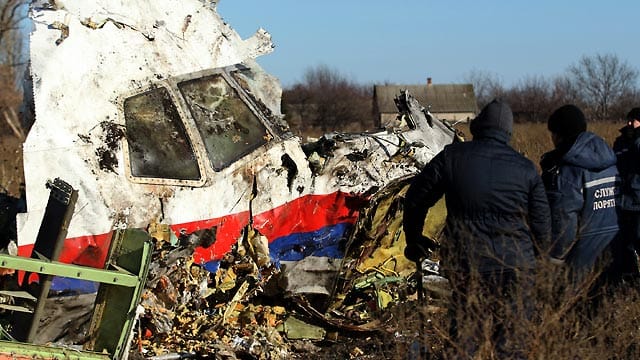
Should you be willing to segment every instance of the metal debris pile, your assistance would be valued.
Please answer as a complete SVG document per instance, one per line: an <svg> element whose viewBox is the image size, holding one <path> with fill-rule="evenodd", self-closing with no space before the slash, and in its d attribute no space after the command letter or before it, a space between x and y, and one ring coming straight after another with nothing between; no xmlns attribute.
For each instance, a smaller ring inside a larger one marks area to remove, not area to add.
<svg viewBox="0 0 640 360"><path fill-rule="evenodd" d="M156 229L156 246L145 291L142 296L139 320L131 349L147 357L187 354L194 356L208 355L228 359L247 357L257 359L289 359L291 353L317 351L312 341L321 341L329 335L337 336L337 331L364 332L382 330L384 324L383 311L392 303L406 300L411 290L406 278L399 276L384 276L375 272L364 274L324 313L302 295L285 298L273 290L280 272L273 264L259 267L251 247L245 247L249 242L241 241L222 259L216 273L209 272L192 260L193 247L207 236L205 232L177 238L170 231L168 236L157 236L163 232Z"/></svg>
<svg viewBox="0 0 640 360"><path fill-rule="evenodd" d="M275 327L283 323L286 312L283 306L261 304L258 298L263 292L267 281L278 271L272 266L259 269L250 252L245 249L241 242L221 261L217 271L213 274L192 261L193 248L211 234L206 231L177 238L169 231L170 236L156 236L156 246L145 291L140 302L144 312L140 314L139 323L135 336L135 348L145 356L158 356L173 353L202 354L215 354L235 359L236 354L245 354L261 359L283 359L288 349Z"/></svg>
<svg viewBox="0 0 640 360"><path fill-rule="evenodd" d="M283 292L280 286L285 273L269 260L268 247L260 241L260 236L248 226L232 249L220 262L214 273L193 262L193 249L198 245L208 246L215 240L215 228L176 237L167 225L150 224L149 231L156 243L145 291L142 296L139 320L131 349L146 357L175 356L213 356L226 359L244 358L263 359L277 359L290 358L293 353L319 351L314 343L329 339L335 340L339 333L395 332L390 321L391 306L416 299L417 278L413 274L413 268L401 254L402 244L400 235L397 198L392 197L380 202L369 228L378 234L364 234L362 229L355 234L369 240L350 245L351 251L343 261L341 275L331 296ZM437 263L430 262L426 274L442 280L437 274ZM425 277L422 283L434 283ZM382 237L387 243L379 243Z"/></svg>

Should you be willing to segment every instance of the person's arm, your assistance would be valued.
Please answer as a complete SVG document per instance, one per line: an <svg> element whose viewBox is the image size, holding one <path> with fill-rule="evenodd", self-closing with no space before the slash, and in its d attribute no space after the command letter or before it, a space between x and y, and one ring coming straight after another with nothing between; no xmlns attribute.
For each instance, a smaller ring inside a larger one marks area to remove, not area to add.
<svg viewBox="0 0 640 360"><path fill-rule="evenodd" d="M443 179L445 162L444 159L444 152L439 152L413 180L405 196L403 219L403 225L407 246L405 250L405 256L411 260L416 261L434 247L435 243L429 239L426 239L422 234L424 224L429 208L433 206L444 194L444 183Z"/></svg>
<svg viewBox="0 0 640 360"><path fill-rule="evenodd" d="M640 128L636 128L634 132L636 134L633 145L632 149L628 149L631 151L631 163L633 164L633 168L631 170L633 178L632 181L635 181L636 183L640 183L640 178L639 180L640 174Z"/></svg>
<svg viewBox="0 0 640 360"><path fill-rule="evenodd" d="M581 177L569 177L565 174L556 179L557 183L557 190L551 192L547 191L552 219L552 246L550 256L557 259L564 260L577 240L579 216L584 204L584 198L582 188L582 184L577 180Z"/></svg>
<svg viewBox="0 0 640 360"><path fill-rule="evenodd" d="M532 183L529 201L529 222L533 237L535 246L538 254L546 254L549 250L551 242L551 217L549 204L543 183L541 177L536 175Z"/></svg>

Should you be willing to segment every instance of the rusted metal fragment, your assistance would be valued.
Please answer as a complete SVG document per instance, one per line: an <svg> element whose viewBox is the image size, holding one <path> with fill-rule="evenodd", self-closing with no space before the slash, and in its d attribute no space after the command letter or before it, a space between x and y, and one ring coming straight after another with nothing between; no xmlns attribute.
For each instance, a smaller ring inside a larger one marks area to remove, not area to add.
<svg viewBox="0 0 640 360"><path fill-rule="evenodd" d="M56 45L60 45L69 35L69 27L67 24L57 21L56 21L52 23L51 28L60 30L61 31L60 36L55 42Z"/></svg>

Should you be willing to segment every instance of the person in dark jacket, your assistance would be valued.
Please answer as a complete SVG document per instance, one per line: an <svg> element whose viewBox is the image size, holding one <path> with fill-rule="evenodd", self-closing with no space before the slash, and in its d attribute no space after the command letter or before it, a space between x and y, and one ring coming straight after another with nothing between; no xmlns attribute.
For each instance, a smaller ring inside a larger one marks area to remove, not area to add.
<svg viewBox="0 0 640 360"><path fill-rule="evenodd" d="M637 281L639 272L637 253L640 249L640 107L635 107L627 115L627 125L620 129L620 135L614 140L613 149L617 158L617 165L622 181L622 194L619 206L621 211L620 216L620 242L618 251L621 255L616 265L625 278Z"/></svg>
<svg viewBox="0 0 640 360"><path fill-rule="evenodd" d="M619 194L619 180L615 153L602 138L588 131L585 117L582 111L574 105L564 105L556 110L548 120L548 128L551 134L555 149L543 155L541 161L542 175L550 205L552 217L552 245L549 255L555 263L568 265L572 279L577 286L589 274L601 271L605 273L612 256L610 246L617 236L619 228L616 204ZM602 283L597 281L598 286Z"/></svg>
<svg viewBox="0 0 640 360"><path fill-rule="evenodd" d="M536 265L536 254L547 247L550 235L550 213L542 181L534 164L509 145L512 132L513 116L510 107L500 100L492 100L470 124L473 141L449 144L437 154L413 180L405 196L403 223L406 239L405 257L417 262L426 255L433 242L422 235L423 224L429 209L444 195L447 209L447 218L440 250L440 264L453 289L451 336L463 336L456 328L466 316L487 316L496 325L493 336L498 344L504 343L505 324L501 324L505 306L514 306L514 290L522 290L529 280L522 280ZM470 315L468 296L472 287L481 291L480 299L490 297L496 301Z"/></svg>

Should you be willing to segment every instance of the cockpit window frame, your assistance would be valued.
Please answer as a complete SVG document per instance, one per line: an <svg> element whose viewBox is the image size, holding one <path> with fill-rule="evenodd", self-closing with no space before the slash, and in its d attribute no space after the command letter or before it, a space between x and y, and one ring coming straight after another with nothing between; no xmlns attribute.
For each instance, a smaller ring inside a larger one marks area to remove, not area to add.
<svg viewBox="0 0 640 360"><path fill-rule="evenodd" d="M205 70L182 75L161 80L122 95L117 101L119 115L123 123L126 123L124 107L125 102L128 98L162 87L167 90L178 112L183 127L194 154L200 174L200 180L190 180L148 177L141 177L133 175L131 165L131 151L128 138L123 140L124 166L126 178L133 183L148 184L201 187L206 184L209 172L220 172L258 149L268 146L275 140L282 140L282 135L259 109L251 98L237 82L231 74L232 72L247 69L242 64L234 66ZM208 155L202 138L185 100L178 87L178 83L213 75L221 75L224 79L237 93L239 97L266 129L268 138L265 143L239 154L221 168L216 169Z"/></svg>

